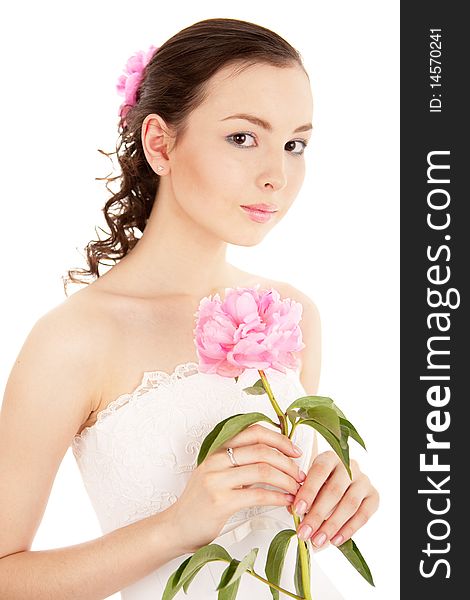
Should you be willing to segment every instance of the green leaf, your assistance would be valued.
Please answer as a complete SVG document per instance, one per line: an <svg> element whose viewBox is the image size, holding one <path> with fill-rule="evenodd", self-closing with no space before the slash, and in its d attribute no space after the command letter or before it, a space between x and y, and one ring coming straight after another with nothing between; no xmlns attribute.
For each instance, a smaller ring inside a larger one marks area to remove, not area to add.
<svg viewBox="0 0 470 600"><path fill-rule="evenodd" d="M286 529L279 532L273 539L270 544L266 559L265 572L267 578L270 582L280 586L281 577L286 555L292 536L296 534L296 531L291 529ZM274 600L279 600L279 591L271 587L269 587Z"/></svg>
<svg viewBox="0 0 470 600"><path fill-rule="evenodd" d="M305 592L303 586L301 566L299 545L297 545L296 562L294 572L294 583L297 594L302 597L305 597ZM311 566L309 546L310 545L306 544L305 545L307 551L308 565L308 571L311 577Z"/></svg>
<svg viewBox="0 0 470 600"><path fill-rule="evenodd" d="M370 584L375 587L371 572L366 562L354 541L353 542L352 537L341 545L337 547L349 561L353 566L366 580Z"/></svg>
<svg viewBox="0 0 470 600"><path fill-rule="evenodd" d="M289 420L292 426L295 423L299 416L298 412L294 410L289 410L285 413Z"/></svg>
<svg viewBox="0 0 470 600"><path fill-rule="evenodd" d="M245 388L242 390L250 394L255 395L259 395L266 394L266 391L264 387L263 383L261 379L258 379L253 385Z"/></svg>
<svg viewBox="0 0 470 600"><path fill-rule="evenodd" d="M301 409L311 408L319 406L327 406L331 408L336 412L338 416L345 419L346 417L342 412L334 403L332 399L328 397L318 396L305 396L297 399L289 406L287 410L294 408L303 408Z"/></svg>
<svg viewBox="0 0 470 600"><path fill-rule="evenodd" d="M224 426L234 416L231 416L218 423L213 429L204 439L201 446L197 459L197 467L202 462L208 453L208 451Z"/></svg>
<svg viewBox="0 0 470 600"><path fill-rule="evenodd" d="M216 590L222 589L230 585L240 578L247 570L253 570L255 560L259 550L259 548L254 548L240 561L236 561L236 568L228 575L226 579L221 578L221 580ZM231 562L235 562L234 560Z"/></svg>
<svg viewBox="0 0 470 600"><path fill-rule="evenodd" d="M338 415L341 418L346 419L346 418L343 412L339 409L337 405L333 403L332 406L332 407Z"/></svg>
<svg viewBox="0 0 470 600"><path fill-rule="evenodd" d="M345 426L341 424L341 434L340 443L343 453L344 458L349 468L350 465L349 448L348 441L349 433L349 429ZM349 469L348 470L349 475L352 480L352 475Z"/></svg>
<svg viewBox="0 0 470 600"><path fill-rule="evenodd" d="M268 417L262 413L256 412L251 413L244 413L233 415L218 423L210 433L205 438L202 443L197 459L197 466L199 466L206 457L217 449L226 441L230 439L243 430L254 423L262 421L268 422L275 426L276 424Z"/></svg>
<svg viewBox="0 0 470 600"><path fill-rule="evenodd" d="M221 583L231 578L239 563L239 560L233 559L222 574L220 582L218 587L219 591L218 596L218 600L235 600L241 580L240 578L236 579L232 584L227 586L220 589Z"/></svg>
<svg viewBox="0 0 470 600"><path fill-rule="evenodd" d="M303 409L300 410L299 413L302 419L311 419L319 423L325 427L334 435L339 439L341 437L340 420L335 410L327 406L317 406Z"/></svg>
<svg viewBox="0 0 470 600"><path fill-rule="evenodd" d="M321 424L313 420L305 420L300 423L308 425L317 430L327 441L343 463L351 479L352 479L352 476L349 463L349 455L348 446L346 440L346 447L343 447L345 443L345 438L343 434L340 439L339 439ZM343 432L343 428L341 428L342 434Z"/></svg>
<svg viewBox="0 0 470 600"><path fill-rule="evenodd" d="M216 591L226 588L232 582L232 578L235 573L237 568L240 563L238 559L233 558L225 570L222 574L218 585Z"/></svg>
<svg viewBox="0 0 470 600"><path fill-rule="evenodd" d="M368 450L367 449L363 440L353 425L349 421L344 418L340 418L340 424L346 426L349 430L349 435L356 441L366 450Z"/></svg>
<svg viewBox="0 0 470 600"><path fill-rule="evenodd" d="M196 569L194 571L188 578L184 580L183 587L184 592L187 594L189 586L192 581L196 576L201 569L203 568L204 564L203 564Z"/></svg>
<svg viewBox="0 0 470 600"><path fill-rule="evenodd" d="M265 390L255 386L251 386L249 387L243 388L243 391L251 395L261 395L266 394L266 391Z"/></svg>
<svg viewBox="0 0 470 600"><path fill-rule="evenodd" d="M174 597L181 587L179 583L181 578L182 573L188 564L191 557L186 558L179 566L176 571L174 571L168 580L162 596L162 600L169 600Z"/></svg>
<svg viewBox="0 0 470 600"><path fill-rule="evenodd" d="M343 449L349 453L348 439L349 435L349 428L344 425L340 426L341 431L340 444Z"/></svg>
<svg viewBox="0 0 470 600"><path fill-rule="evenodd" d="M185 591L187 594L187 587L199 570L209 562L219 560L230 562L232 558L224 548L217 544L210 544L199 549L192 556L185 560L169 578L162 596L162 600L170 600L174 597L181 587L185 586Z"/></svg>
<svg viewBox="0 0 470 600"><path fill-rule="evenodd" d="M318 406L330 406L333 404L333 400L329 397L315 396L305 396L297 399L292 402L288 407L286 411L296 408L312 408Z"/></svg>

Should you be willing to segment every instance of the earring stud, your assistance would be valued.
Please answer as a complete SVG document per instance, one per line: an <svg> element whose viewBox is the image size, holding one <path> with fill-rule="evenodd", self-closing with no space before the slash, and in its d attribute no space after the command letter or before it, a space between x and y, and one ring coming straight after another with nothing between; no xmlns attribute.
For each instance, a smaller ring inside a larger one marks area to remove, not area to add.
<svg viewBox="0 0 470 600"><path fill-rule="evenodd" d="M164 167L160 165L157 166L157 171L160 172L164 170Z"/></svg>

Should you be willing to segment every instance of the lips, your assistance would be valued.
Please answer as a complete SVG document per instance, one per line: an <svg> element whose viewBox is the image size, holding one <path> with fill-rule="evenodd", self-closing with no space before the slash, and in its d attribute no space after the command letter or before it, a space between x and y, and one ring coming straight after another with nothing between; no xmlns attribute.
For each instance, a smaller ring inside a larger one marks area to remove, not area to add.
<svg viewBox="0 0 470 600"><path fill-rule="evenodd" d="M278 208L275 205L271 204L262 203L260 204L241 205L242 208L246 208L252 210L264 212L271 213L277 212Z"/></svg>
<svg viewBox="0 0 470 600"><path fill-rule="evenodd" d="M240 207L246 212L249 218L253 221L260 223L265 223L269 221L273 216L276 211L272 212L271 211L254 209L250 207L244 207Z"/></svg>

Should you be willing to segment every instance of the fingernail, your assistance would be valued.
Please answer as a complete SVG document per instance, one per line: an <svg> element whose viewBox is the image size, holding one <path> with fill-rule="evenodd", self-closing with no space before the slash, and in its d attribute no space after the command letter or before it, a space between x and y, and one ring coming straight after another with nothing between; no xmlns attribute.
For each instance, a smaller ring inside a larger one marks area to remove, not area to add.
<svg viewBox="0 0 470 600"><path fill-rule="evenodd" d="M338 546L342 543L344 538L343 537L342 535L336 535L331 541L332 544L336 546Z"/></svg>
<svg viewBox="0 0 470 600"><path fill-rule="evenodd" d="M301 482L302 480L302 482L306 479L306 475L303 471L299 469L299 478Z"/></svg>
<svg viewBox="0 0 470 600"><path fill-rule="evenodd" d="M303 452L303 450L294 444L292 444L293 448L293 450L296 454L300 456Z"/></svg>
<svg viewBox="0 0 470 600"><path fill-rule="evenodd" d="M318 535L312 540L315 546L320 547L325 542L326 538L327 537L325 533L322 533Z"/></svg>
<svg viewBox="0 0 470 600"><path fill-rule="evenodd" d="M306 502L303 500L299 500L294 508L298 516L302 516L305 513L307 506Z"/></svg>
<svg viewBox="0 0 470 600"><path fill-rule="evenodd" d="M312 532L312 527L308 525L305 525L300 528L298 533L298 537L304 541L308 539Z"/></svg>

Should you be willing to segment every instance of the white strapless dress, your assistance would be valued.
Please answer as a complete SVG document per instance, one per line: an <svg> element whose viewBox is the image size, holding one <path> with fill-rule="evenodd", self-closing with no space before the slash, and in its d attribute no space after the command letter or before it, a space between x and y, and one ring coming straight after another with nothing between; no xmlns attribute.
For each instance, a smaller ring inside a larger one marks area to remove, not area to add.
<svg viewBox="0 0 470 600"><path fill-rule="evenodd" d="M236 382L234 378L199 372L197 363L189 362L177 366L172 375L162 371L145 372L141 383L133 392L121 395L99 414L95 424L83 430L72 442L72 449L89 496L104 534L166 509L180 497L195 465L202 441L218 422L234 414L260 411L279 422L267 395L249 395L242 390L260 378L257 369L246 369ZM213 542L222 545L231 556L240 560L253 548L259 548L253 568L265 578L264 566L270 542L279 531L286 528L295 529L293 517L284 506L253 506L238 512L229 518L220 534ZM121 591L121 600L159 600L170 576L190 554L186 554L169 562ZM191 582L187 596L181 588L175 598L193 600L217 600L216 588L227 562L215 561L205 565ZM283 410L295 399L306 394L296 371L288 369L286 374L267 368L266 373L277 402ZM342 596L319 567L313 556L313 548L309 542L311 561L312 593L315 600L343 600ZM249 574L243 574L236 597L245 600L257 599L273 600L269 586ZM315 431L307 426L298 426L292 440L304 450L302 456L295 460L305 472L309 467L315 440ZM294 535L291 539L284 566L281 587L295 593L293 578L298 538ZM264 426L278 430L266 422L260 422ZM278 489L264 484L257 484L270 489ZM280 598L289 598L281 593Z"/></svg>

